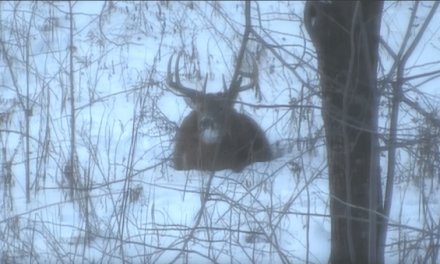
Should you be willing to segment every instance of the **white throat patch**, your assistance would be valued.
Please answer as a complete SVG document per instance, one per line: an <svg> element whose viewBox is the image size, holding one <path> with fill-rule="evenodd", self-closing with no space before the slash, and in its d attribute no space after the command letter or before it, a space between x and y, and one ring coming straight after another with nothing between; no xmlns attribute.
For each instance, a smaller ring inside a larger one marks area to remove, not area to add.
<svg viewBox="0 0 440 264"><path fill-rule="evenodd" d="M218 141L220 138L220 134L218 130L214 130L210 128L206 128L208 129L205 129L201 132L202 142L206 144L212 144L218 142Z"/></svg>

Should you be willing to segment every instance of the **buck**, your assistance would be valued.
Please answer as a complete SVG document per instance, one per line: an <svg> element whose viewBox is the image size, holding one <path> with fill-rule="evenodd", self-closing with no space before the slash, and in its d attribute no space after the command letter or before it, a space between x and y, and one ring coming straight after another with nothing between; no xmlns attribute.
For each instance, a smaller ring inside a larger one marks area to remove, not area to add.
<svg viewBox="0 0 440 264"><path fill-rule="evenodd" d="M248 165L254 162L268 161L272 159L272 155L269 143L263 131L253 119L236 111L234 107L235 100L240 92L253 88L257 84L258 69L254 60L252 73L246 73L240 72L240 77L232 81L228 90L223 76L224 92L206 94L207 76L206 76L202 92L186 87L180 82L179 71L179 61L182 53L179 53L175 64L174 77L170 69L174 54L169 58L168 67L167 86L176 91L184 97L187 104L192 110L184 119L176 134L173 158L175 170L197 170L216 171L226 169L230 169L236 172L242 171ZM241 86L242 77L247 77L251 79L250 84Z"/></svg>

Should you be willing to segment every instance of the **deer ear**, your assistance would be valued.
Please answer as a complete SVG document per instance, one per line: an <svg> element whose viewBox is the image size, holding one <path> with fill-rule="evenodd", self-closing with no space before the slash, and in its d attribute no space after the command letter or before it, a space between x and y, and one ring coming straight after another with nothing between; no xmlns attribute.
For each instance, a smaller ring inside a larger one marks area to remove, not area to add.
<svg viewBox="0 0 440 264"><path fill-rule="evenodd" d="M199 109L196 98L185 96L184 95L184 99L187 105L192 109L196 111L199 110Z"/></svg>

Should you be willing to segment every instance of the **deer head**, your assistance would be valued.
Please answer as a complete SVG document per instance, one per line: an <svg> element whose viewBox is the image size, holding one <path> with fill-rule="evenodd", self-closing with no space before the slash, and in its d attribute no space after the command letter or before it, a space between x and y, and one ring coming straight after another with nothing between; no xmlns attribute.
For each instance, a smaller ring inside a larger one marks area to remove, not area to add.
<svg viewBox="0 0 440 264"><path fill-rule="evenodd" d="M235 171L240 171L246 166L253 162L270 160L272 156L269 144L262 130L254 120L243 114L236 112L234 105L236 98L240 92L253 88L257 82L258 69L255 61L253 61L253 68L251 73L240 72L240 76L232 81L228 89L223 75L223 92L206 94L207 76L206 76L202 92L182 85L179 75L179 63L182 52L178 54L173 75L171 69L173 54L168 63L168 70L167 85L184 96L186 103L193 110L184 120L177 133L175 147L173 155L174 167L178 170L187 170L192 169L214 171L225 169L231 169ZM248 85L241 85L243 76L252 79Z"/></svg>

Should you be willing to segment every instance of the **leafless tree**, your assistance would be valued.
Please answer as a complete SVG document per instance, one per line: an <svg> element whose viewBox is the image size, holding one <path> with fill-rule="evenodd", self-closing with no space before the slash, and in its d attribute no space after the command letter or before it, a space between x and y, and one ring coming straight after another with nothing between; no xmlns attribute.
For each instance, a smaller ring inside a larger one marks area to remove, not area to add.
<svg viewBox="0 0 440 264"><path fill-rule="evenodd" d="M306 28L316 49L322 89L322 114L325 127L329 174L331 225L331 263L383 263L383 250L379 254L378 242L381 219L378 213L382 213L382 202L378 164L377 117L378 106L377 95L377 70L379 33L383 2L307 2L304 11L304 20Z"/></svg>

